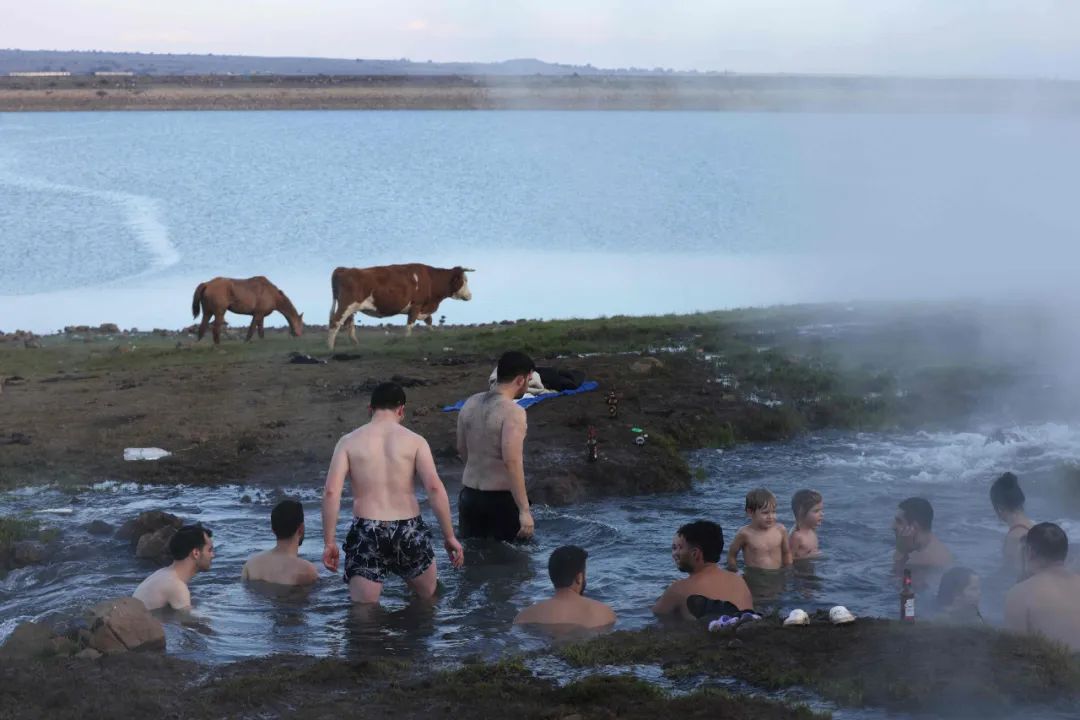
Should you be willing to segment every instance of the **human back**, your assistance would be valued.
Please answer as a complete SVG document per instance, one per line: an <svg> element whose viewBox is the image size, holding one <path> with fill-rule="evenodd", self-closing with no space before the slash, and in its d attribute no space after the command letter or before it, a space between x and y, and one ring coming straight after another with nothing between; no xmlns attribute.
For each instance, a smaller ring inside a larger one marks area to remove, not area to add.
<svg viewBox="0 0 1080 720"><path fill-rule="evenodd" d="M415 517L421 513L414 489L416 458L423 440L420 436L397 423L372 421L342 438L342 448L348 458L354 516L374 520L397 520Z"/></svg>
<svg viewBox="0 0 1080 720"><path fill-rule="evenodd" d="M1053 641L1067 646L1074 652L1080 651L1080 603L1076 602L1080 594L1080 576L1068 569L1065 564L1068 551L1068 538L1061 526L1045 522L1034 525L1028 533L1024 549L1023 562L1030 576L1009 590L1006 597L1005 621L1009 629L1018 632L1042 635Z"/></svg>
<svg viewBox="0 0 1080 720"><path fill-rule="evenodd" d="M463 439L468 449L468 454L462 480L466 487L484 491L505 491L511 488L512 477L508 470L503 450L503 436L507 422L526 425L525 411L515 401L496 391L488 391L474 395L468 399L462 409L459 420L462 430Z"/></svg>

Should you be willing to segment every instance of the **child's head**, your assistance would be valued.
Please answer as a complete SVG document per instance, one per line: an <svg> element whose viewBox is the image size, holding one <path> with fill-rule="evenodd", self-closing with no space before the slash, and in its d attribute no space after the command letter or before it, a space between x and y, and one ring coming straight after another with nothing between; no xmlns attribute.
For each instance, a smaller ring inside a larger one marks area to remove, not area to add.
<svg viewBox="0 0 1080 720"><path fill-rule="evenodd" d="M791 501L791 505L796 524L799 528L815 529L820 525L824 517L823 508L823 497L819 492L811 489L801 489L794 494Z"/></svg>
<svg viewBox="0 0 1080 720"><path fill-rule="evenodd" d="M773 526L776 521L776 498L771 492L763 488L756 488L747 493L745 507L748 517L751 521L751 524L760 529L764 529Z"/></svg>
<svg viewBox="0 0 1080 720"><path fill-rule="evenodd" d="M981 589L979 576L971 569L964 567L954 567L944 574L941 580L937 598L939 606L943 609L954 609L964 607L972 607L977 609L981 598Z"/></svg>

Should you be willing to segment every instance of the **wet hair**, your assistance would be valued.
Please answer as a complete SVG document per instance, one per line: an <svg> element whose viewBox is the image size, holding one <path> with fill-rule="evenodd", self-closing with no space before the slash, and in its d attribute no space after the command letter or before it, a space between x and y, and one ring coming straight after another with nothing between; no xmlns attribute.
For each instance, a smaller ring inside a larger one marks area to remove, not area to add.
<svg viewBox="0 0 1080 720"><path fill-rule="evenodd" d="M965 567L953 567L944 574L941 579L937 596L937 601L940 608L944 609L949 607L966 589L975 573L972 569Z"/></svg>
<svg viewBox="0 0 1080 720"><path fill-rule="evenodd" d="M277 539L287 539L293 537L304 522L304 511L301 503L293 499L287 499L278 503L273 509L271 515L271 527Z"/></svg>
<svg viewBox="0 0 1080 720"><path fill-rule="evenodd" d="M801 489L794 494L791 501L792 512L797 522L816 505L823 501L823 497L818 491L810 489Z"/></svg>
<svg viewBox="0 0 1080 720"><path fill-rule="evenodd" d="M379 385L372 392L370 403L370 407L374 410L394 410L406 404L406 396L404 391L400 385L392 382L387 382Z"/></svg>
<svg viewBox="0 0 1080 720"><path fill-rule="evenodd" d="M1019 485L1017 476L1011 472L1006 472L996 479L990 489L990 497L993 507L999 510L1012 511L1022 510L1025 502L1025 496Z"/></svg>
<svg viewBox="0 0 1080 720"><path fill-rule="evenodd" d="M718 563L723 553L724 543L723 532L721 526L715 522L704 520L699 520L684 525L678 529L677 534L683 537L687 545L700 549L704 560L709 563Z"/></svg>
<svg viewBox="0 0 1080 720"><path fill-rule="evenodd" d="M769 507L770 505L775 508L776 504L776 498L770 491L764 488L757 488L748 492L746 496L745 509L752 512Z"/></svg>
<svg viewBox="0 0 1080 720"><path fill-rule="evenodd" d="M177 561L183 560L188 557L193 550L200 549L205 545L208 538L212 536L212 531L201 524L197 523L183 526L174 534L169 543L169 552L173 559Z"/></svg>
<svg viewBox="0 0 1080 720"><path fill-rule="evenodd" d="M577 575L585 571L588 554L585 550L577 546L567 545L555 549L549 558L548 567L549 576L555 589L567 588L573 585Z"/></svg>
<svg viewBox="0 0 1080 720"><path fill-rule="evenodd" d="M916 524L924 530L930 531L932 528L934 513L932 506L928 500L920 497L910 497L900 502L899 507L908 523Z"/></svg>
<svg viewBox="0 0 1080 720"><path fill-rule="evenodd" d="M515 351L507 351L499 358L497 368L497 383L507 383L522 375L529 376L535 369L535 364L531 357L521 352Z"/></svg>
<svg viewBox="0 0 1080 720"><path fill-rule="evenodd" d="M1027 532L1026 543L1036 557L1049 562L1062 562L1066 559L1068 551L1068 537L1062 528L1055 523L1044 522L1035 525Z"/></svg>

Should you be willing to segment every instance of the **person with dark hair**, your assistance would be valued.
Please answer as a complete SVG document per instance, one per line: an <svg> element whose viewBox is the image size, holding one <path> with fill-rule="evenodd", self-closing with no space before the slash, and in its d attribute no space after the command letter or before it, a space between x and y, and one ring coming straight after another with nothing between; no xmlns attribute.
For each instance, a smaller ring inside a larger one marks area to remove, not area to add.
<svg viewBox="0 0 1080 720"><path fill-rule="evenodd" d="M1006 472L996 479L990 490L990 499L997 516L1009 529L1003 542L1003 555L1006 567L1019 572L1023 551L1023 539L1034 524L1026 515L1024 511L1025 497L1016 475L1010 472Z"/></svg>
<svg viewBox="0 0 1080 720"><path fill-rule="evenodd" d="M1024 544L1023 562L1027 577L1010 589L1006 596L1005 621L1007 627L1016 632L1040 635L1066 646L1073 652L1080 651L1080 582L1080 576L1065 567L1069 544L1068 537L1061 527L1053 523L1044 522L1035 525L1028 531Z"/></svg>
<svg viewBox="0 0 1080 720"><path fill-rule="evenodd" d="M340 552L335 542L336 529L345 477L351 478L353 521L342 548L346 554L344 576L353 602L371 604L378 603L387 574L399 575L421 598L432 599L438 586L431 532L421 515L414 487L415 478L419 476L442 531L444 546L454 568L463 564L463 550L455 536L447 493L437 471L429 445L423 437L403 427L406 397L403 389L395 383L382 383L372 392L369 408L371 421L339 439L326 478L322 506L324 544L323 565L335 573L339 569Z"/></svg>
<svg viewBox="0 0 1080 720"><path fill-rule="evenodd" d="M952 624L984 624L979 608L981 598L981 582L979 576L968 567L953 567L942 576L937 596L937 604L940 611L937 621Z"/></svg>
<svg viewBox="0 0 1080 720"><path fill-rule="evenodd" d="M133 593L133 597L142 601L148 610L156 610L168 606L177 610L191 607L191 600L188 584L196 573L209 570L214 556L214 549L211 530L199 524L181 526L170 540L169 551L173 561L170 566L157 570L142 582Z"/></svg>
<svg viewBox="0 0 1080 720"><path fill-rule="evenodd" d="M292 499L286 499L277 504L271 512L271 528L277 538L276 547L253 555L244 565L242 571L242 580L263 582L280 585L310 585L318 580L318 569L310 562L299 557L299 547L305 538L304 510L300 502Z"/></svg>
<svg viewBox="0 0 1080 720"><path fill-rule="evenodd" d="M789 536L789 544L793 561L819 557L820 553L817 531L824 519L823 498L820 492L810 489L800 489L793 496L791 502L792 511L795 519L795 525Z"/></svg>
<svg viewBox="0 0 1080 720"><path fill-rule="evenodd" d="M463 405L457 421L457 449L465 463L458 509L459 531L462 537L492 538L507 542L532 538L534 523L526 490L523 459L523 447L527 429L526 412L515 401L525 393L529 378L535 369L532 359L522 352L510 351L503 354L498 361L496 386L491 390L473 395Z"/></svg>
<svg viewBox="0 0 1080 720"><path fill-rule="evenodd" d="M683 525L675 534L671 548L672 558L677 569L690 575L686 578L674 581L652 607L653 614L664 616L675 614L687 619L695 616L688 607L687 600L692 596L701 596L707 600L730 603L739 611L752 610L753 599L747 584L741 576L720 568L718 564L723 554L724 542L722 527L714 522L699 520Z"/></svg>
<svg viewBox="0 0 1080 720"><path fill-rule="evenodd" d="M522 610L515 618L514 624L529 624L593 629L611 626L617 621L613 610L604 603L585 597L587 552L578 546L562 546L553 551L548 562L549 576L555 589L553 597Z"/></svg>
<svg viewBox="0 0 1080 720"><path fill-rule="evenodd" d="M950 567L953 563L952 553L936 536L932 531L934 512L929 500L919 497L911 497L900 502L894 519L893 528L895 541L894 570L897 574L902 574L905 568L922 575L925 570L938 571Z"/></svg>

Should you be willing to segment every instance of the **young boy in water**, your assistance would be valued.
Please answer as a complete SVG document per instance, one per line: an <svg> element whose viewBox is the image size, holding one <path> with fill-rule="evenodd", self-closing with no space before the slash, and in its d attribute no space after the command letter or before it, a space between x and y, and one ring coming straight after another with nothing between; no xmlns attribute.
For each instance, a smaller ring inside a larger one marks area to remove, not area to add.
<svg viewBox="0 0 1080 720"><path fill-rule="evenodd" d="M789 537L789 544L794 561L819 557L820 553L817 532L824 516L822 495L817 491L809 489L803 489L796 492L793 496L791 502L792 511L795 518L795 526Z"/></svg>
<svg viewBox="0 0 1080 720"><path fill-rule="evenodd" d="M791 553L785 528L776 522L776 498L771 492L763 488L759 488L750 491L746 496L745 509L750 522L739 530L730 547L727 560L728 569L734 572L737 568L737 555L742 550L744 566L750 568L776 570L792 564Z"/></svg>

